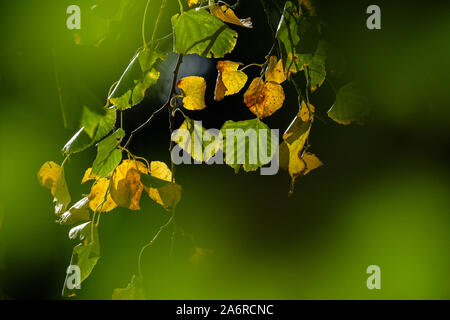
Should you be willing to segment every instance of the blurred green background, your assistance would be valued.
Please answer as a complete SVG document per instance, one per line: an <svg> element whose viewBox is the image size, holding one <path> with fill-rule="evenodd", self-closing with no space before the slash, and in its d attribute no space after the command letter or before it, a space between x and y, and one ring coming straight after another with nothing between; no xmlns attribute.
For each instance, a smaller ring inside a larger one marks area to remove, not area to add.
<svg viewBox="0 0 450 320"><path fill-rule="evenodd" d="M182 166L177 169L177 180L184 188L183 199L177 210L178 226L188 235L176 241L179 258L169 257L167 236L163 237L156 247L146 251L143 259L146 295L153 299L450 299L450 225L449 142L450 6L445 2L377 1L382 11L382 31L369 31L366 27L368 1L318 1L321 6L321 15L327 24L328 37L345 61L345 70L357 76L372 103L372 114L365 125L340 126L325 116L333 101L332 91L326 85L312 98L320 119L315 122L311 136L312 149L326 165L297 182L295 195L288 197L289 178L285 171L270 177L257 174L235 174L231 168L224 166ZM0 167L0 297L16 299L59 299L74 244L67 236L69 228L56 225L49 192L38 184L36 173L46 160L63 161L60 150L76 129L83 104L103 105L110 85L118 79L141 42L141 19L146 0L137 0L133 9L127 10L123 21L114 26L116 33L98 47L74 45L74 33L65 28L68 4L80 4L82 12L89 12L94 1L28 1L0 2L0 32L2 43L0 51L0 133L3 138ZM142 200L142 212L114 211L102 217L100 228L102 257L76 299L109 299L114 288L125 287L137 268L138 252L168 218L167 213L149 200ZM182 75L203 75L208 81L207 110L189 114L196 119L203 119L206 128L219 128L224 121L251 119L251 115L238 96L216 103L212 99L216 74L214 61L188 56L182 67ZM255 26L253 30L240 30L236 50L227 58L246 63L262 63L273 42L259 1L243 0L237 12L240 17L252 16ZM167 117L163 115L134 140L131 151L152 160L169 161ZM81 177L95 157L95 148L73 157L66 167L66 175L73 200L88 192L88 187L80 185ZM160 105L170 68L169 62L159 92L154 92L140 105L124 114L127 132L139 125ZM267 121L269 126L284 131L296 113L296 99L291 88L286 84L288 99L283 109ZM381 266L381 290L368 290L366 268L370 265ZM178 9L177 1L169 1L160 36L170 33L169 19ZM210 253L195 263L189 263L186 258L192 243ZM154 0L147 26L150 34L159 0ZM100 27L85 20L81 30L89 35ZM64 93L63 110L58 90ZM249 76L256 76L256 69Z"/></svg>

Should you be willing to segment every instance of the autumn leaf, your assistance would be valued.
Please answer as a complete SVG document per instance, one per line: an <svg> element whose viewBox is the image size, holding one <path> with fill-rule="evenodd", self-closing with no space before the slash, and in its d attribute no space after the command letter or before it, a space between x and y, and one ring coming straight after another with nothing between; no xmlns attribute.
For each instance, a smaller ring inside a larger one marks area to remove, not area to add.
<svg viewBox="0 0 450 320"><path fill-rule="evenodd" d="M210 9L210 13L226 23L229 23L248 28L253 28L251 18L239 19L236 15L233 10L225 5L220 6L215 4L216 5L211 6Z"/></svg>
<svg viewBox="0 0 450 320"><path fill-rule="evenodd" d="M177 87L181 89L183 97L183 105L185 109L192 110L201 110L206 108L205 101L206 82L203 77L192 76L190 77L186 77L178 82Z"/></svg>
<svg viewBox="0 0 450 320"><path fill-rule="evenodd" d="M318 157L314 154L309 153L305 153L302 158L304 161L306 166L306 170L304 171L303 175L305 175L314 170L322 166L323 164Z"/></svg>
<svg viewBox="0 0 450 320"><path fill-rule="evenodd" d="M55 214L60 215L65 211L71 200L71 198L64 175L64 169L60 166L54 162L50 161L44 164L40 169L38 173L38 179L41 185L49 189L50 189L51 193L54 198L55 208Z"/></svg>
<svg viewBox="0 0 450 320"><path fill-rule="evenodd" d="M280 84L274 82L270 82L264 83L261 78L258 77L253 80L244 96L244 101L247 106L253 114L257 115L261 119L270 116L280 109L283 105L285 98L284 90Z"/></svg>
<svg viewBox="0 0 450 320"><path fill-rule="evenodd" d="M215 91L215 100L218 101L222 100L226 96L235 94L239 92L245 85L248 79L247 75L242 71L237 70L241 64L236 62L228 61L220 61L217 63L218 75Z"/></svg>
<svg viewBox="0 0 450 320"><path fill-rule="evenodd" d="M92 211L97 212L109 212L115 209L117 205L114 201L111 196L110 189L110 179L102 178L97 181L92 187L89 196L89 206Z"/></svg>
<svg viewBox="0 0 450 320"><path fill-rule="evenodd" d="M311 120L315 112L315 108L312 104L308 104L304 101L302 101L298 117L304 122L307 122Z"/></svg>
<svg viewBox="0 0 450 320"><path fill-rule="evenodd" d="M140 179L142 173L147 174L148 170L146 165L140 161L130 160L124 160L115 170L110 181L112 181L111 188L111 197L116 204L121 207L127 208L131 210L140 210L140 204L139 204L144 187Z"/></svg>
<svg viewBox="0 0 450 320"><path fill-rule="evenodd" d="M271 56L269 60L269 62L265 75L265 80L271 82L269 81L274 82L280 84L282 84L287 79L285 73L282 59L281 59L277 61L277 57L275 56Z"/></svg>
<svg viewBox="0 0 450 320"><path fill-rule="evenodd" d="M153 177L158 179L166 181L171 183L159 188L145 188L151 199L153 200L162 206L167 210L169 210L177 205L181 199L181 194L182 190L181 186L177 185L172 180L172 172L164 162L154 161L150 163L151 168L150 172Z"/></svg>
<svg viewBox="0 0 450 320"><path fill-rule="evenodd" d="M200 3L200 0L187 0L188 6L191 7L195 5Z"/></svg>

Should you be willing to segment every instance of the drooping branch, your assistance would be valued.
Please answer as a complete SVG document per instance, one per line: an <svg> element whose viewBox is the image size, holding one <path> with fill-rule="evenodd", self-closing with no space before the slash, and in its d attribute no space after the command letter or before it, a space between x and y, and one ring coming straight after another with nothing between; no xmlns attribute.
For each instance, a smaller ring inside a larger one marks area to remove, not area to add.
<svg viewBox="0 0 450 320"><path fill-rule="evenodd" d="M127 148L136 134L142 130L151 123L156 116L160 114L165 110L170 108L171 107L170 103L174 94L176 94L176 86L179 70L183 59L183 55L181 53L178 57L176 65L173 72L173 78L170 92L167 100L165 104L157 110L142 124L139 127L132 131L125 145L124 144L124 148Z"/></svg>

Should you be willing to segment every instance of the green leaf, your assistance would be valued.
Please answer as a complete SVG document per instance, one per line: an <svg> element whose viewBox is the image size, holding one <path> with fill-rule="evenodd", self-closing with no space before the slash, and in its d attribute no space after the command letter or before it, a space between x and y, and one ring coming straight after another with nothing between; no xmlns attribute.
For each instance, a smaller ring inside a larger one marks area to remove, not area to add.
<svg viewBox="0 0 450 320"><path fill-rule="evenodd" d="M271 132L270 128L258 119L249 120L236 122L232 121L227 121L221 129L223 140L223 150L226 155L226 163L238 172L242 164L245 172L253 171L270 162L278 146L278 141L272 138Z"/></svg>
<svg viewBox="0 0 450 320"><path fill-rule="evenodd" d="M156 84L159 78L160 73L156 69L156 65L160 60L162 61L167 58L167 54L156 50L144 49L136 55L128 66L117 84L108 98L119 110L126 110L140 103L144 99L147 89Z"/></svg>
<svg viewBox="0 0 450 320"><path fill-rule="evenodd" d="M99 177L99 178L103 178L107 176L118 166L122 159L122 151L117 148L124 137L125 133L122 129L118 129L118 130L98 144L97 156L94 162L92 169L92 174Z"/></svg>
<svg viewBox="0 0 450 320"><path fill-rule="evenodd" d="M337 92L336 98L336 102L328 112L329 117L339 124L347 125L353 122L363 124L365 119L369 112L369 102L367 98L362 94L360 90L355 83L350 83L340 88Z"/></svg>
<svg viewBox="0 0 450 320"><path fill-rule="evenodd" d="M82 221L86 221L90 219L89 206L89 201L88 197L85 197L79 201L71 207L68 211L63 214L58 222L59 223L63 225L71 225Z"/></svg>
<svg viewBox="0 0 450 320"><path fill-rule="evenodd" d="M190 154L193 159L200 163L204 161L207 162L212 157L213 157L220 148L220 137L215 136L208 132L198 121L194 121L190 119L186 119L177 131L173 134L172 140L180 146L185 151ZM205 155L207 149L209 154Z"/></svg>
<svg viewBox="0 0 450 320"><path fill-rule="evenodd" d="M140 279L134 275L133 274L131 281L127 286L126 288L120 288L114 289L112 296L112 300L145 300L145 293L142 287L142 283Z"/></svg>
<svg viewBox="0 0 450 320"><path fill-rule="evenodd" d="M107 135L114 127L117 115L115 109L108 109L103 116L93 111L86 107L84 107L81 123L81 127L67 143L62 150L64 154L68 154L77 153L85 150Z"/></svg>
<svg viewBox="0 0 450 320"><path fill-rule="evenodd" d="M100 247L98 231L97 227L92 228L92 221L88 222L71 229L69 236L73 239L79 239L83 242L74 247L71 260L70 265L80 267L80 281L82 282L88 278L100 258ZM67 274L63 290L63 296L71 296L76 294L72 292L68 289L67 284L69 274Z"/></svg>
<svg viewBox="0 0 450 320"><path fill-rule="evenodd" d="M196 54L210 58L221 58L232 51L236 44L238 34L219 19L208 13L205 9L199 10L192 10L172 16L172 22L174 37L174 52L185 55L190 54Z"/></svg>
<svg viewBox="0 0 450 320"><path fill-rule="evenodd" d="M326 45L325 41L320 40L320 32L321 24L317 17L298 12L297 8L292 2L288 1L285 6L281 23L277 32L277 36L282 50L282 56L285 63L285 69L289 74L304 70L308 66L308 75L310 79L310 85L313 91L321 86L325 80L326 74L325 64L326 58Z"/></svg>

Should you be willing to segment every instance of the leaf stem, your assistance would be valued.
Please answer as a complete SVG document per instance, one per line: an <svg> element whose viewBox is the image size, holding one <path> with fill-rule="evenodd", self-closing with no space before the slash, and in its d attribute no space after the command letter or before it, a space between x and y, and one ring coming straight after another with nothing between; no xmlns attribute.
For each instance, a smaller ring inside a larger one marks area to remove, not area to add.
<svg viewBox="0 0 450 320"><path fill-rule="evenodd" d="M184 12L183 6L181 2L181 0L178 0L179 5L180 9L180 13L183 14Z"/></svg>
<svg viewBox="0 0 450 320"><path fill-rule="evenodd" d="M145 32L146 19L148 11L148 10L151 0L147 0L147 3L145 7L143 20L142 23L142 37L144 48L147 49L148 47L146 39Z"/></svg>
<svg viewBox="0 0 450 320"><path fill-rule="evenodd" d="M155 38L160 24L161 18L167 3L167 0L162 0L160 9L157 17L152 35L150 44L153 49L154 46Z"/></svg>

